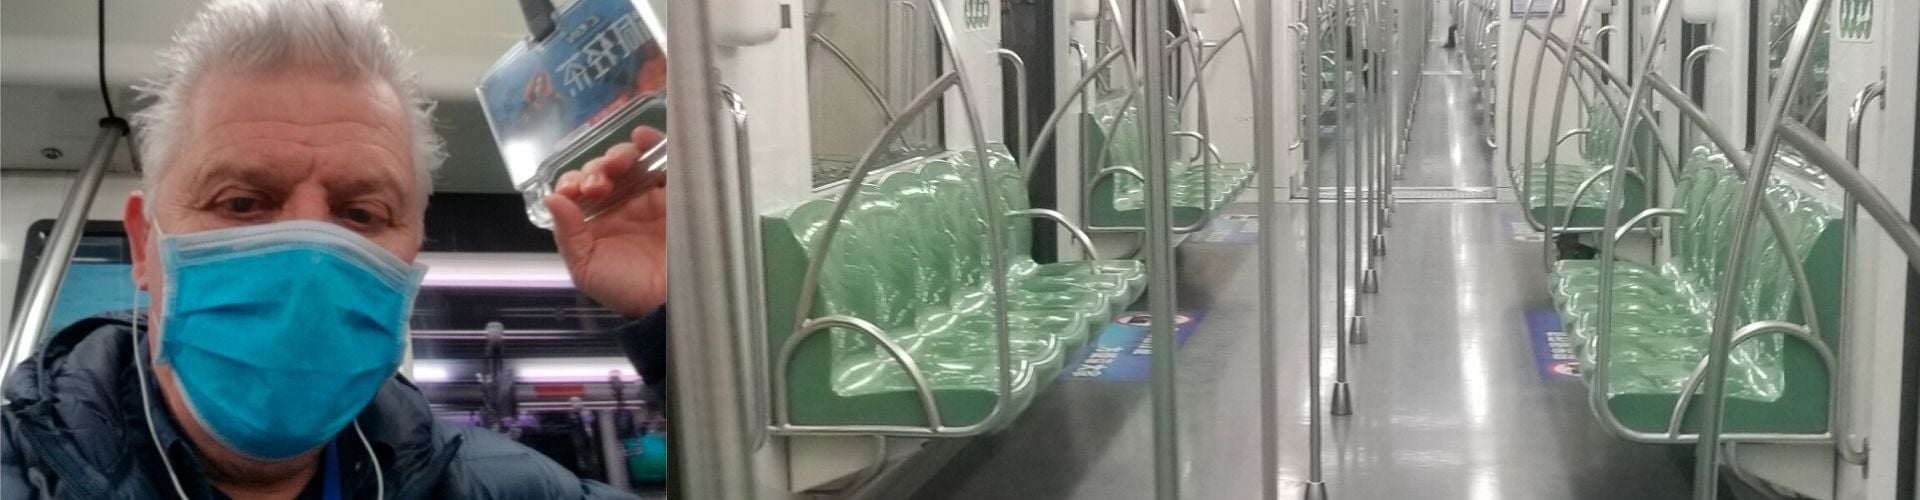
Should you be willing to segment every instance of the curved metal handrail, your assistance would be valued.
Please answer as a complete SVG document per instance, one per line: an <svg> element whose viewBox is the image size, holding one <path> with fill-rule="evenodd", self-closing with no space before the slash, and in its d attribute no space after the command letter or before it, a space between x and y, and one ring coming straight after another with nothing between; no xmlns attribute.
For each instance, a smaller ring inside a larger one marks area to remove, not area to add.
<svg viewBox="0 0 1920 500"><path fill-rule="evenodd" d="M1687 210L1675 208L1651 208L1642 211L1626 221L1619 229L1612 234L1612 239L1616 241L1623 239L1642 222L1649 223L1656 219L1683 216L1688 214Z"/></svg>
<svg viewBox="0 0 1920 500"><path fill-rule="evenodd" d="M1534 190L1533 169L1523 165L1520 171L1521 181L1521 191L1520 202L1529 202ZM1565 142L1575 138L1592 135L1593 130L1582 128L1567 131L1553 142L1553 147L1557 149L1563 146ZM1545 222L1539 221L1533 210L1522 210L1523 217L1534 230L1545 232ZM1548 176L1547 182L1550 187L1554 180L1557 165L1550 163L1544 163ZM1551 212L1551 204L1550 200L1547 206ZM1567 232L1564 228L1561 232Z"/></svg>
<svg viewBox="0 0 1920 500"><path fill-rule="evenodd" d="M1829 376L1829 434L1835 425L1833 412L1841 405L1839 399L1842 378L1836 375L1840 370L1834 351L1823 340L1804 325L1789 322L1768 320L1749 323L1737 331L1729 346L1729 351L1766 333L1775 333L1799 340L1815 350ZM1708 360L1703 358L1690 375L1671 412L1667 434L1671 438L1679 436L1684 417L1699 386L1704 380Z"/></svg>
<svg viewBox="0 0 1920 500"><path fill-rule="evenodd" d="M1610 369L1612 307L1610 293L1601 293L1594 348L1597 349L1594 376L1597 388L1589 389L1589 407L1604 426L1616 432L1628 430L1609 409L1606 398L1607 375ZM1612 289L1614 282L1614 262L1617 256L1615 241L1609 238L1602 241L1600 254L1601 266L1599 288L1604 292ZM1619 206L1624 200L1619 196L1620 190L1612 190L1603 214L1605 231L1612 233L1620 224ZM1674 0L1661 0L1655 20L1652 41L1663 38ZM1624 158L1624 152L1632 143L1632 120L1622 119L1623 129L1622 140L1618 141L1615 158ZM1649 79L1642 78L1629 97L1626 110L1636 106L1643 96ZM1653 48L1649 47L1643 57L1642 74L1650 73L1653 66ZM1583 21L1590 10L1583 5L1582 12ZM1624 171L1616 169L1614 177L1624 177Z"/></svg>
<svg viewBox="0 0 1920 500"><path fill-rule="evenodd" d="M1014 69L1016 85L1016 103L1018 143L1022 145L1023 153L1025 149L1030 149L1032 140L1028 133L1028 123L1029 119L1028 106L1029 102L1026 64L1024 60L1018 53L1011 50L1002 48L996 49L994 53L1013 65Z"/></svg>
<svg viewBox="0 0 1920 500"><path fill-rule="evenodd" d="M897 113L886 101L885 96L867 74L834 42L821 33L814 32L809 35L809 39L823 48L851 74L865 91L877 109L881 111L889 123L897 120Z"/></svg>
<svg viewBox="0 0 1920 500"><path fill-rule="evenodd" d="M1013 360L1008 315L1008 270L1005 252L989 252L997 361L998 383L995 404L990 413L979 422L965 427L920 429L891 426L784 426L777 431L790 434L885 433L938 436L966 436L983 432L1011 417ZM998 188L984 141L984 133L970 86L961 75L967 74L962 58L955 50L955 38L949 17L937 0L927 0L937 34L951 69L926 87L909 104L906 115L915 116L929 108L950 88L959 91L980 173L981 195L987 214L998 213ZM808 325L821 268L836 232L873 165L875 153L904 130L907 120L894 120L871 144L857 163L825 226L821 228L802 282L795 313L797 333ZM1000 250L1003 234L1000 217L987 217L987 246ZM777 366L784 367L791 352L783 352ZM785 373L776 378L777 388L785 388Z"/></svg>
<svg viewBox="0 0 1920 500"><path fill-rule="evenodd" d="M1543 37L1538 37L1543 40L1533 63L1534 73L1529 85L1527 104L1527 133L1522 144L1524 153L1521 168L1527 162L1531 162L1531 150L1533 119L1536 112L1540 86L1540 79L1548 49ZM1516 107L1512 101L1515 95L1508 95L1506 125L1502 139L1504 156L1509 172L1516 167L1513 160L1513 112ZM1522 20L1522 32L1538 33L1537 29L1532 27L1536 17L1531 16ZM1509 71L1508 89L1517 88L1519 70ZM1564 0L1553 0L1549 11L1557 11L1564 7ZM1528 12L1536 12L1540 0L1530 0L1527 6Z"/></svg>
<svg viewBox="0 0 1920 500"><path fill-rule="evenodd" d="M922 410L927 418L927 431L938 433L946 428L930 385L914 357L885 334L884 330L863 319L842 315L828 315L806 321L783 344L780 355L776 359L773 395L775 399L774 426L776 432L787 431L791 424L791 408L787 390L791 358L801 345L815 334L833 327L849 328L872 339L900 365L914 384Z"/></svg>
<svg viewBox="0 0 1920 500"><path fill-rule="evenodd" d="M1571 226L1573 216L1573 209L1594 185L1600 180L1600 176L1608 174L1613 170L1621 167L1617 164L1602 167L1579 184L1571 195L1568 204L1569 209L1565 211L1566 214L1561 222L1562 227ZM1653 193L1646 178L1640 173L1632 169L1627 169L1627 174L1639 182L1643 190L1649 194Z"/></svg>
<svg viewBox="0 0 1920 500"><path fill-rule="evenodd" d="M1725 152L1725 157L1737 175L1744 175L1751 170L1751 160L1733 141L1730 135L1711 122L1699 107L1657 73L1649 73L1640 84L1666 98L1681 114L1683 119L1694 121L1715 145ZM1802 263L1796 258L1783 259L1795 284L1795 294L1808 321L1818 334L1817 312L1813 308L1812 296ZM1638 433L1627 428L1604 409L1604 402L1595 402L1605 394L1601 391L1590 391L1590 403L1609 431L1638 442L1659 443L1672 443L1662 436ZM1761 213L1775 239L1777 245L1785 251L1793 248L1786 238L1787 233L1772 203L1761 204ZM1610 290L1614 261L1610 248L1617 243L1617 238L1603 242L1601 270L1604 290ZM1611 314L1602 314L1596 329L1601 356L1610 351ZM1609 218L1617 217L1617 195L1609 195ZM1602 293L1600 305L1603 311L1611 311L1611 293ZM1595 379L1604 380L1608 369L1603 366L1595 371ZM1611 233L1620 233L1626 230L1609 225L1602 229ZM1780 436L1770 436L1766 441L1799 440Z"/></svg>
<svg viewBox="0 0 1920 500"><path fill-rule="evenodd" d="M1008 212L1008 216L1023 216L1051 221L1065 228L1076 242L1081 245L1086 254L1085 259L1090 265L1098 261L1103 260L1089 235L1076 225L1072 223L1061 213L1055 210L1039 208L1031 208L1023 211ZM1094 266L1096 273L1098 268Z"/></svg>
<svg viewBox="0 0 1920 500"><path fill-rule="evenodd" d="M1719 476L1718 443L1725 406L1726 358L1729 350L1733 307L1742 290L1739 283L1746 266L1746 249L1750 242L1756 206L1769 205L1764 198L1790 97L1799 85L1815 28L1829 5L1828 0L1809 0L1803 8L1794 37L1782 64L1781 87L1786 90L1770 96L1770 108L1761 122L1760 134L1753 151L1756 163L1747 174L1747 189L1733 217L1737 221L1727 264L1720 285L1720 292L1714 305L1713 327L1708 352L1706 392L1709 398L1703 410L1701 441L1696 450L1699 457L1695 473L1696 498L1710 500L1717 495ZM1654 40L1658 41L1671 7L1672 0L1663 0ZM1624 135L1618 149L1625 149L1629 142ZM1636 94L1644 94L1644 89L1636 89Z"/></svg>
<svg viewBox="0 0 1920 500"><path fill-rule="evenodd" d="M1026 153L1019 163L1024 178L1031 181L1031 173L1036 164L1038 153L1050 146L1053 141L1053 133L1060 120L1068 110L1068 103L1080 99L1083 115L1086 111L1086 92L1089 88L1089 84L1097 80L1100 72L1122 56L1122 52L1114 51L1103 57L1091 68L1083 73L1081 78L1049 116L1034 139L1034 146L1027 149Z"/></svg>
<svg viewBox="0 0 1920 500"><path fill-rule="evenodd" d="M849 175L844 192L840 195L827 219L828 223L820 229L809 258L808 266L803 278L794 314L794 325L804 324L812 312L820 270L840 225L869 172L873 169L877 153L906 128L910 122L905 120L893 120L865 150ZM956 72L950 71L937 78L918 94L909 104L906 110L908 116L915 116L936 104L943 92L961 83L961 75Z"/></svg>

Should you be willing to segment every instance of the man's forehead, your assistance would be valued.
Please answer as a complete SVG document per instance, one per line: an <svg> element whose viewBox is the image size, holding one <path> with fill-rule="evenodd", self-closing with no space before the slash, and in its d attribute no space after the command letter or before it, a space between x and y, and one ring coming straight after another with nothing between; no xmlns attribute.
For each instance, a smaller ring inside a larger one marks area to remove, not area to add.
<svg viewBox="0 0 1920 500"><path fill-rule="evenodd" d="M361 182L374 177L418 189L410 175L414 160L406 106L390 86L375 80L348 80L335 77L304 78L300 75L217 72L198 82L183 105L189 118L183 123L181 156L173 158L184 162L174 171L195 171L190 177L203 179L210 175L227 175L268 167L282 174L327 175Z"/></svg>

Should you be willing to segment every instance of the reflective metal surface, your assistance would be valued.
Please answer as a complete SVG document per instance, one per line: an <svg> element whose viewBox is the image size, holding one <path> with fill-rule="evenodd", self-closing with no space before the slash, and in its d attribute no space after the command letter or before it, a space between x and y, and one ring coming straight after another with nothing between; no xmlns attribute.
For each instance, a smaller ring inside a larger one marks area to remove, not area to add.
<svg viewBox="0 0 1920 500"><path fill-rule="evenodd" d="M1370 326L1383 340L1353 348L1354 415L1332 421L1327 438L1326 497L1346 499L1684 499L1689 489L1684 468L1665 446L1631 444L1608 436L1588 412L1582 383L1541 378L1523 317L1527 310L1551 308L1542 270L1527 263L1537 249L1512 231L1520 216L1511 204L1463 201L1402 204L1396 212L1395 238L1406 243L1379 267L1387 277L1372 305L1378 313ZM928 499L1134 499L1152 490L1150 421L1145 384L1071 382L1049 389L1006 433L979 439L913 497ZM1206 311L1203 323L1179 354L1182 499L1236 499L1260 497L1257 392L1257 253L1251 245L1190 243L1178 248L1181 309ZM1491 163L1474 118L1471 87L1466 76L1428 76L1416 110L1407 164L1408 178L1462 186L1487 185ZM1304 318L1307 204L1283 204L1271 227L1285 241L1269 256L1278 263L1278 318ZM1282 496L1319 494L1305 490L1309 400L1281 398ZM1305 321L1280 321L1277 360L1305 357ZM1280 365L1280 395L1305 395L1307 376L1303 362ZM1336 343L1328 343L1319 354L1330 362ZM1251 205L1234 207L1233 213L1255 213ZM1320 295L1330 304L1336 297L1330 287ZM1462 93L1448 100L1447 87ZM1330 261L1323 271L1340 272Z"/></svg>

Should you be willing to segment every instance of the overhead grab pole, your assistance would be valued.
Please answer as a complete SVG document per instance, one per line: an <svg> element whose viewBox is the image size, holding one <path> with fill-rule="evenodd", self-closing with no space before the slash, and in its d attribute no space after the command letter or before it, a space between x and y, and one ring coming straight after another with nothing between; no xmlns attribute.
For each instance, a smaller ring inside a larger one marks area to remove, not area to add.
<svg viewBox="0 0 1920 500"><path fill-rule="evenodd" d="M34 269L16 316L0 368L0 380L39 349L42 334L51 318L53 305L83 233L89 211L115 151L128 132L128 123L116 117L100 120L98 132L84 167L78 171L55 224L48 236L42 253Z"/></svg>

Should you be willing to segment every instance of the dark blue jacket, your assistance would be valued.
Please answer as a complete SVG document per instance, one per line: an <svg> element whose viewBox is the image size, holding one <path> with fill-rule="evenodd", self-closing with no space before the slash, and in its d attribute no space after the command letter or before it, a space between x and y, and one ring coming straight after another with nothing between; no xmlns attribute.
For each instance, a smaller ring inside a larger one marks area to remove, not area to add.
<svg viewBox="0 0 1920 500"><path fill-rule="evenodd" d="M145 353L145 331L134 332L129 313L115 313L84 319L46 339L37 355L14 370L1 389L10 401L0 411L0 500L39 498L82 499L146 499L175 497L153 436L159 436L188 494L196 498L218 498L202 471L191 445L178 433L158 394L151 390L155 432L148 433L133 356ZM378 460L387 499L480 499L632 498L603 484L578 478L552 460L499 434L436 419L419 389L397 376L387 383L357 418ZM344 498L374 498L376 478L361 442L350 426L337 440Z"/></svg>

